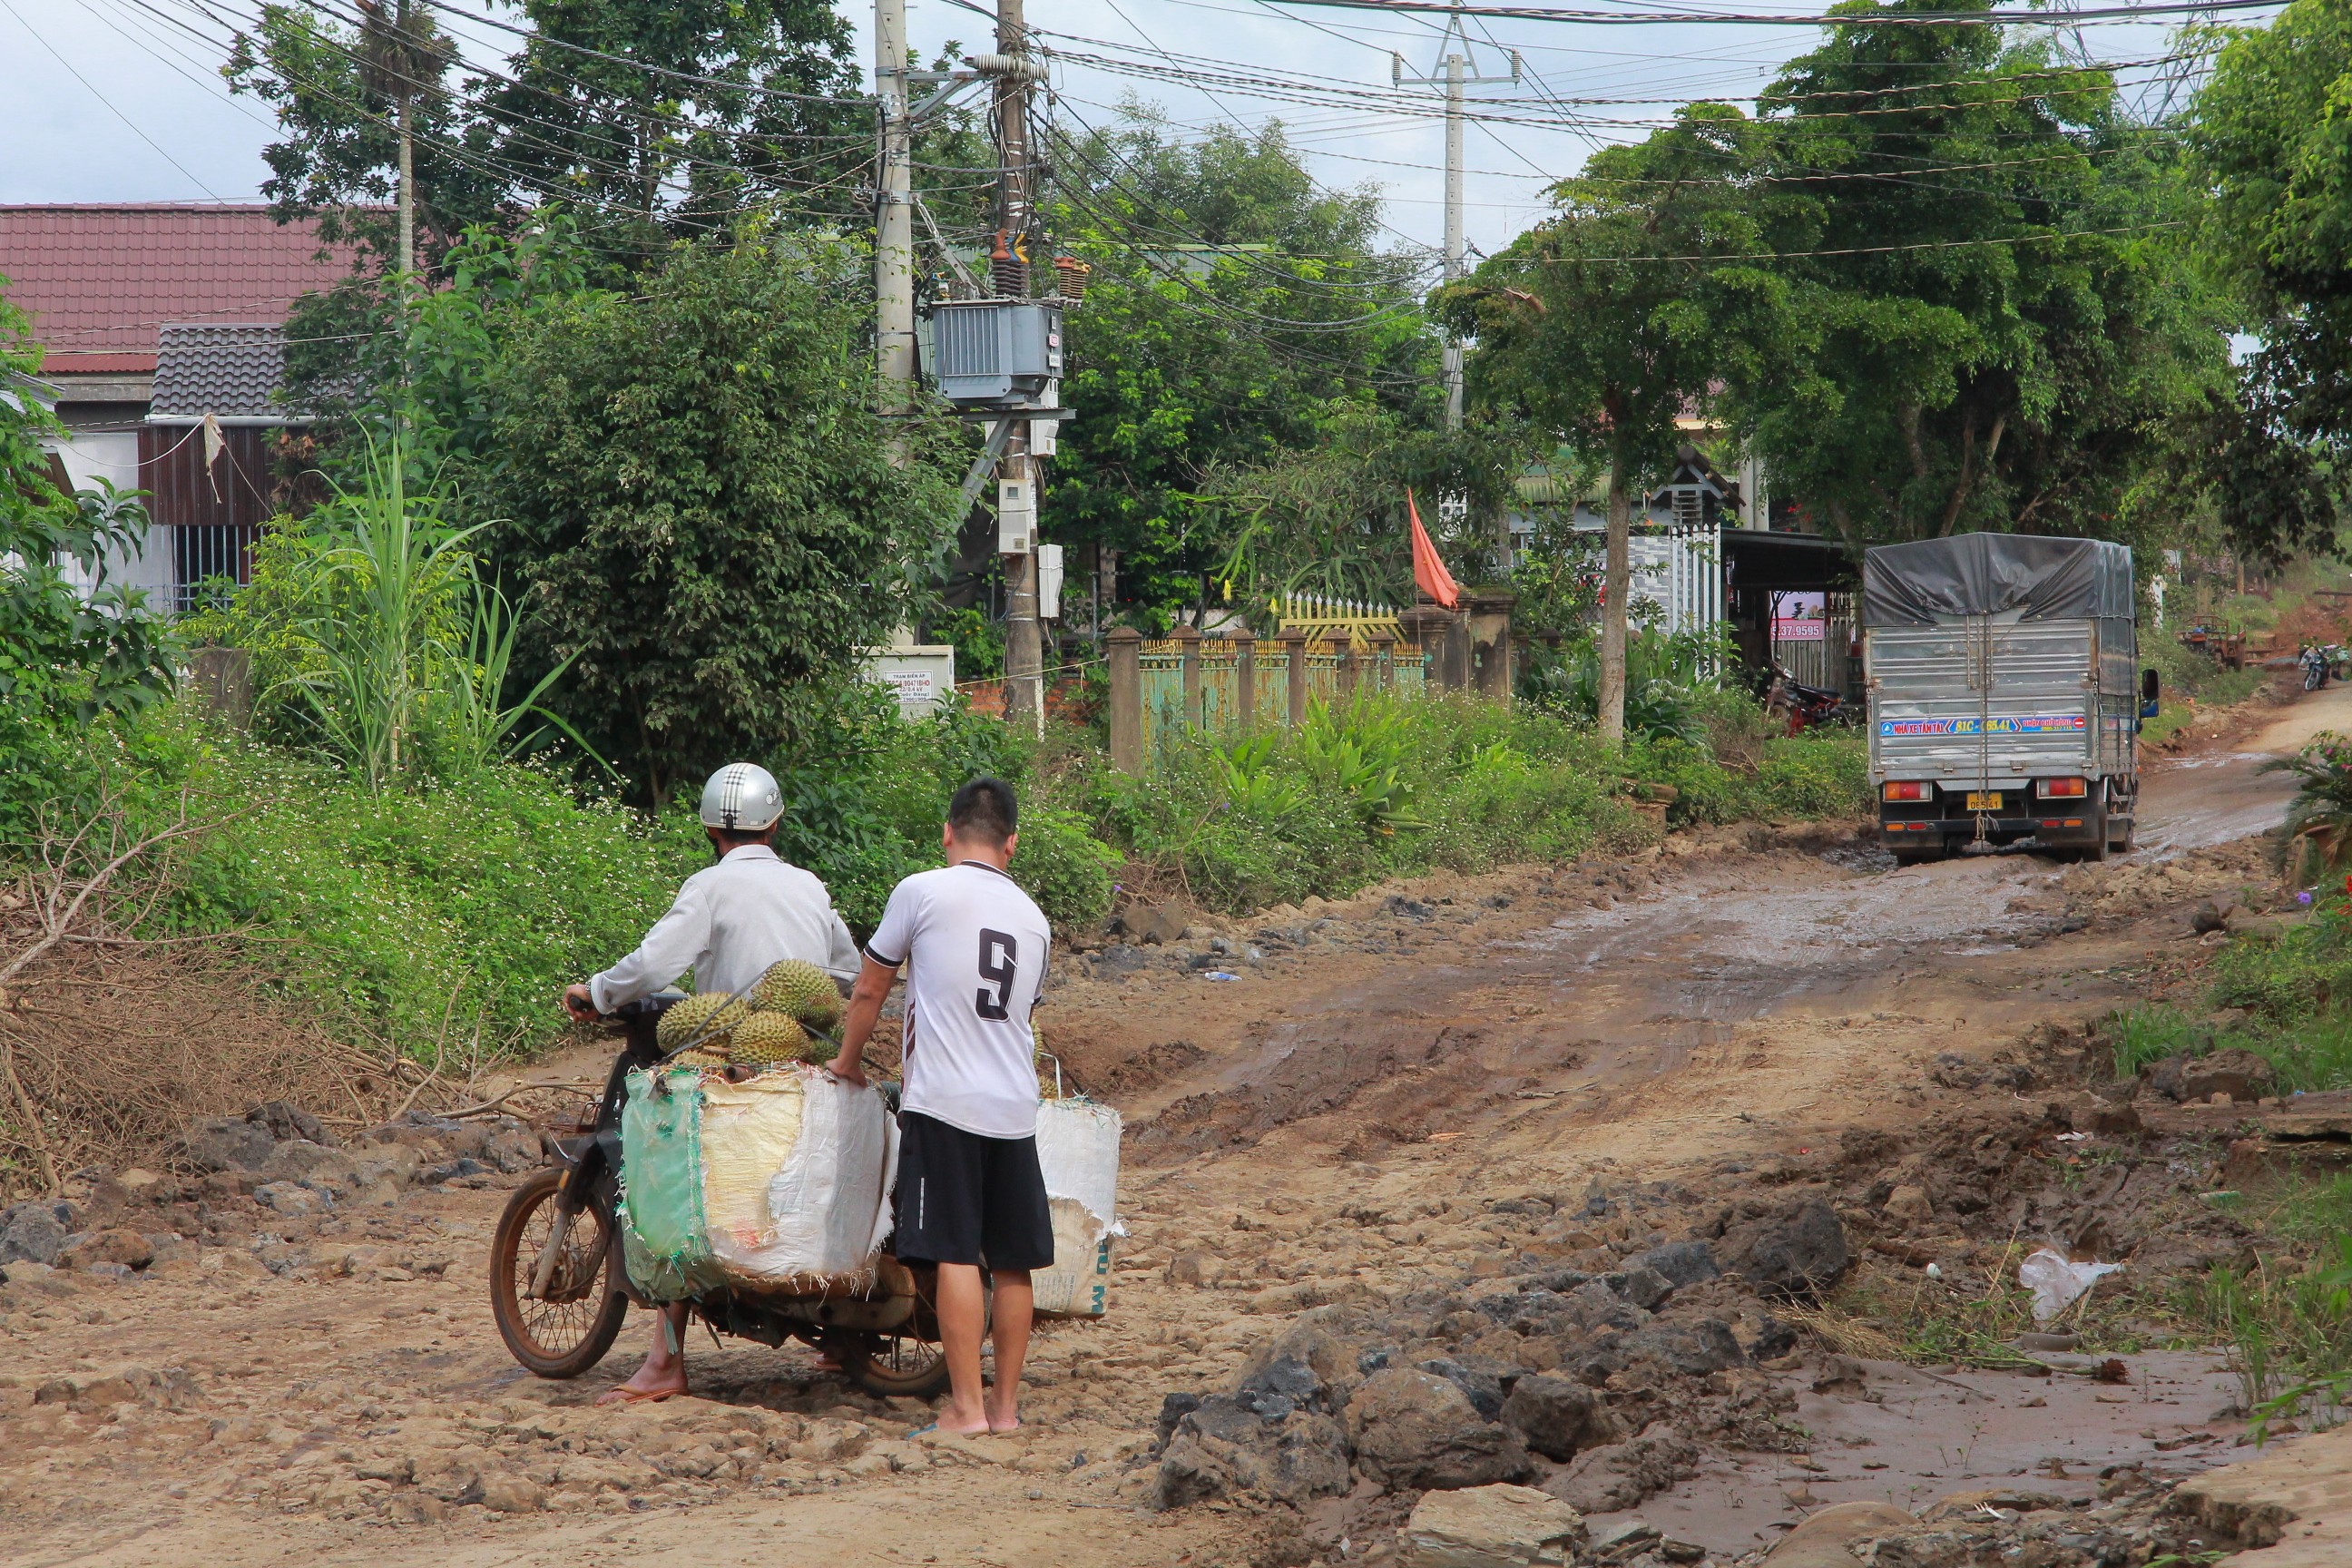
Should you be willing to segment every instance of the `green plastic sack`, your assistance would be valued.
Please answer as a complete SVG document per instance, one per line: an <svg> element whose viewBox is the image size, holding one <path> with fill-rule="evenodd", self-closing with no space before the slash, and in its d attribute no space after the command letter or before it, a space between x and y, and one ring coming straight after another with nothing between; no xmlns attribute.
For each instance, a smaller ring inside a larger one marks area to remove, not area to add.
<svg viewBox="0 0 2352 1568"><path fill-rule="evenodd" d="M685 1299L720 1281L708 1240L702 1201L699 1074L695 1068L641 1069L629 1075L621 1122L623 1192L618 1207L625 1265L630 1279L650 1299L660 1302Z"/></svg>

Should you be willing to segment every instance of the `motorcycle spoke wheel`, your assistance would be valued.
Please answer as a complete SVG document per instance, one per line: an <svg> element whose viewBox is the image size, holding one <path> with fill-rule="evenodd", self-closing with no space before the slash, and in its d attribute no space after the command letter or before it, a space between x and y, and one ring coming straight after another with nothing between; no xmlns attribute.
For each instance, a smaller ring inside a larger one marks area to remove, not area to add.
<svg viewBox="0 0 2352 1568"><path fill-rule="evenodd" d="M845 1372L859 1385L882 1397L929 1398L948 1386L948 1369L942 1346L905 1334L875 1334L863 1336L839 1352Z"/></svg>
<svg viewBox="0 0 2352 1568"><path fill-rule="evenodd" d="M629 1304L610 1279L611 1236L605 1217L593 1206L572 1216L559 1261L543 1298L525 1297L541 1254L558 1225L559 1173L551 1170L537 1173L517 1191L501 1217L492 1249L491 1285L494 1316L502 1339L521 1364L541 1377L566 1378L578 1375L600 1361L617 1333Z"/></svg>

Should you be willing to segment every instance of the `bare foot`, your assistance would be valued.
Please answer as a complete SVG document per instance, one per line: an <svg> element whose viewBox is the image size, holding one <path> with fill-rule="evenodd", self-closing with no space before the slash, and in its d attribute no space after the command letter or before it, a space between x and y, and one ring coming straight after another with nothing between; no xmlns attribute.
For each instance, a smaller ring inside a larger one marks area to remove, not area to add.
<svg viewBox="0 0 2352 1568"><path fill-rule="evenodd" d="M1021 1429L1023 1426L1016 1410L991 1410L988 1419L989 1431L997 1435L1005 1435Z"/></svg>
<svg viewBox="0 0 2352 1568"><path fill-rule="evenodd" d="M940 1411L935 1425L940 1432L961 1436L977 1436L988 1434L992 1427L985 1414L965 1414L951 1404Z"/></svg>
<svg viewBox="0 0 2352 1568"><path fill-rule="evenodd" d="M664 1400L688 1392L682 1363L674 1362L668 1366L656 1371L649 1359L630 1379L602 1395L596 1402L598 1405Z"/></svg>

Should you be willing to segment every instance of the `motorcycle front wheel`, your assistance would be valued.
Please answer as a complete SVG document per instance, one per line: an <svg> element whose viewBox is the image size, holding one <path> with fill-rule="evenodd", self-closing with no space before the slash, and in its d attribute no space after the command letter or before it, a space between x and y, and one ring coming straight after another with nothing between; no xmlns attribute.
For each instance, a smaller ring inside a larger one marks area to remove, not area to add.
<svg viewBox="0 0 2352 1568"><path fill-rule="evenodd" d="M535 1300L526 1296L543 1253L559 1223L560 1170L547 1169L534 1173L513 1194L499 1219L491 1250L489 1280L494 1318L502 1340L521 1365L541 1378L569 1379L593 1368L611 1348L630 1306L612 1275L610 1220L593 1205L572 1216L546 1291Z"/></svg>

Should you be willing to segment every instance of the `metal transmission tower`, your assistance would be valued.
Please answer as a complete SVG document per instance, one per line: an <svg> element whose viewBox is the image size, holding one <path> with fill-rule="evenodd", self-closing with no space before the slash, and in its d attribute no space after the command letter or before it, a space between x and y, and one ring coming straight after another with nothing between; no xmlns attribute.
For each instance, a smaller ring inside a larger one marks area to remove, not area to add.
<svg viewBox="0 0 2352 1568"><path fill-rule="evenodd" d="M2195 52L2193 47L2200 35L2218 25L2219 12L2205 8L2189 15L2170 36L2170 52L2178 57L2165 64L2159 73L2143 86L2140 95L2143 122L2152 125L2163 125L2187 110L2189 102L2201 85L2210 56Z"/></svg>
<svg viewBox="0 0 2352 1568"><path fill-rule="evenodd" d="M1432 76L1406 76L1403 56L1392 54L1392 82L1444 88L1446 95L1444 279L1449 285L1463 275L1466 250L1464 229L1465 89L1478 85L1517 85L1522 77L1519 52L1508 50L1509 76L1475 76L1476 61L1458 15L1450 17L1440 45L1444 51ZM1464 348L1449 335L1444 359L1448 426L1459 429L1464 411Z"/></svg>

